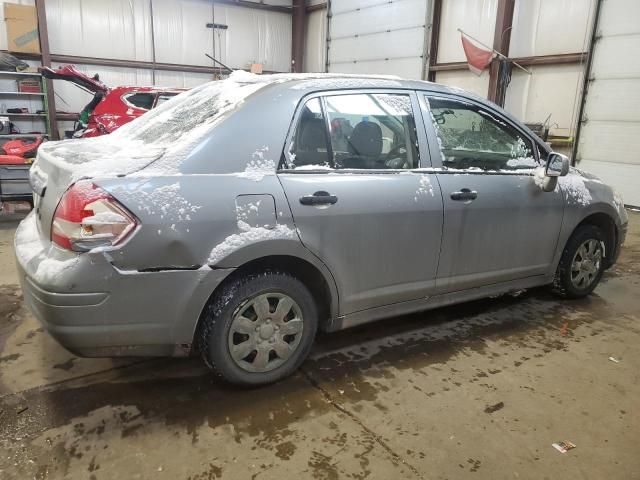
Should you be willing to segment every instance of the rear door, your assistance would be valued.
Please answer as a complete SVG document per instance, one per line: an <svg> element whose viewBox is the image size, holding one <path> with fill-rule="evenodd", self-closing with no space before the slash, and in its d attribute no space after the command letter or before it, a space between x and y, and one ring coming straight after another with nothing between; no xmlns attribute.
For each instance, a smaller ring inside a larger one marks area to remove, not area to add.
<svg viewBox="0 0 640 480"><path fill-rule="evenodd" d="M442 198L433 174L418 172L419 166L431 165L421 115L413 115L419 108L415 94L404 91L348 91L307 97L298 109L278 174L287 196L297 229L304 245L325 263L333 274L339 289L341 315L390 304L422 298L430 294L434 288L442 226Z"/></svg>
<svg viewBox="0 0 640 480"><path fill-rule="evenodd" d="M564 213L564 202L560 191L544 192L535 182L535 169L543 165L537 146L527 134L505 117L481 104L456 96L436 95L420 98L430 140L440 151L439 162L442 168L437 169L437 178L442 190L444 206L444 220L442 249L437 277L438 293L455 291L550 273Z"/></svg>

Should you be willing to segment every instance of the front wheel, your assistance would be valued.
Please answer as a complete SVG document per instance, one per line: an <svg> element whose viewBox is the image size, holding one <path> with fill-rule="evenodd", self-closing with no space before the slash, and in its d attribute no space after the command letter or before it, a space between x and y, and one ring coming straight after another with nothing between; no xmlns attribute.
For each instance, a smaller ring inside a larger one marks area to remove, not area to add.
<svg viewBox="0 0 640 480"><path fill-rule="evenodd" d="M567 243L562 255L553 283L553 292L565 298L579 298L590 294L598 284L604 272L605 238L601 229L593 225L584 225L577 229Z"/></svg>
<svg viewBox="0 0 640 480"><path fill-rule="evenodd" d="M317 310L312 296L303 283L287 273L271 271L252 274L228 283L208 306L198 335L199 349L206 363L219 375L229 382L243 386L258 386L274 382L288 376L296 370L309 353L317 330Z"/></svg>

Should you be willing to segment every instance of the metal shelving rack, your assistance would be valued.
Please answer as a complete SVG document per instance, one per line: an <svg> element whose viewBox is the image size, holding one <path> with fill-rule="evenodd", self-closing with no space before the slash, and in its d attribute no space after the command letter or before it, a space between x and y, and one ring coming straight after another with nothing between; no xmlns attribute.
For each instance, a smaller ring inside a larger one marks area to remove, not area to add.
<svg viewBox="0 0 640 480"><path fill-rule="evenodd" d="M10 134L0 134L0 140L4 139L19 138L33 138L40 135L47 137L52 136L49 127L49 109L47 97L46 84L40 73L34 72L20 72L0 71L0 79L6 79L8 78L17 80L24 77L37 78L40 84L41 92L36 93L34 92L4 91L0 91L0 99L7 98L25 98L31 100L39 98L42 99L44 113L0 113L0 116L8 117L11 119L42 119L46 133L38 134L26 134L22 133Z"/></svg>

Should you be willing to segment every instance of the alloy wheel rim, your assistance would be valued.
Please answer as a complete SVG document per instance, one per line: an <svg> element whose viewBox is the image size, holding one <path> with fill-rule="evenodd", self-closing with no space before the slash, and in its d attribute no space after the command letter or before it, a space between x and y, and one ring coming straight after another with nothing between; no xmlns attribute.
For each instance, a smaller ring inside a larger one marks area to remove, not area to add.
<svg viewBox="0 0 640 480"><path fill-rule="evenodd" d="M600 270L603 250L601 242L593 238L582 243L574 255L571 266L571 281L574 286L579 289L585 289L591 286L595 280Z"/></svg>
<svg viewBox="0 0 640 480"><path fill-rule="evenodd" d="M231 357L236 364L245 371L257 373L263 373L276 369L287 361L297 349L300 343L304 327L304 323L300 307L291 297L282 293L264 293L251 298L242 303L234 313L228 336L228 346Z"/></svg>

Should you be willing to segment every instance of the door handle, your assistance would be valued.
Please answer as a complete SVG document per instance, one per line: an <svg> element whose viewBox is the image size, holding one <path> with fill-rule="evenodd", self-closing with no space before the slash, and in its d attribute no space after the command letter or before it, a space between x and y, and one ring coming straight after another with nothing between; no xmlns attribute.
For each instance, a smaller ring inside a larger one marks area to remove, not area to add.
<svg viewBox="0 0 640 480"><path fill-rule="evenodd" d="M317 191L312 195L301 196L299 200L302 205L318 206L316 205L332 205L337 203L338 199L336 195L331 195L325 191Z"/></svg>
<svg viewBox="0 0 640 480"><path fill-rule="evenodd" d="M478 195L477 191L472 191L468 188L464 188L459 191L452 192L450 196L451 199L457 201L471 201L476 199Z"/></svg>

